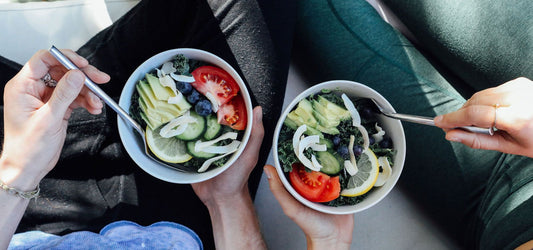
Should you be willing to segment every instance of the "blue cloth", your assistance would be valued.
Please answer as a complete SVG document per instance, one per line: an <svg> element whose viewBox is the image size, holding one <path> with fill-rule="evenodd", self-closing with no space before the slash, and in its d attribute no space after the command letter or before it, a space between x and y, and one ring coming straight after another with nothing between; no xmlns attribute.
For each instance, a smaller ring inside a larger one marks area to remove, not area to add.
<svg viewBox="0 0 533 250"><path fill-rule="evenodd" d="M75 232L63 236L59 236L38 231L31 231L14 235L8 248L13 250L26 249L142 249L175 249L192 250L203 249L202 243L197 234L190 229L182 225L171 222L158 222L145 227L129 221L119 221L110 224L103 228L99 234L86 231Z"/></svg>

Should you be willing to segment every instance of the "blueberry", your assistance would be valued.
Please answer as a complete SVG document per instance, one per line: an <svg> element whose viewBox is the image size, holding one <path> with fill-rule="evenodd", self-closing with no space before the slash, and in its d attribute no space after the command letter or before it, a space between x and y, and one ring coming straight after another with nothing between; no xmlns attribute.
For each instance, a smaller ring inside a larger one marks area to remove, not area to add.
<svg viewBox="0 0 533 250"><path fill-rule="evenodd" d="M190 83L184 82L179 82L179 80L176 84L177 89L183 94L185 95L189 95L191 93L193 89Z"/></svg>
<svg viewBox="0 0 533 250"><path fill-rule="evenodd" d="M364 148L359 145L355 145L353 149L355 155L358 156L362 154L363 149Z"/></svg>
<svg viewBox="0 0 533 250"><path fill-rule="evenodd" d="M366 119L370 119L374 117L375 116L375 112L370 107L366 106L362 107L364 108L361 108L359 112L360 112L361 117L365 118Z"/></svg>
<svg viewBox="0 0 533 250"><path fill-rule="evenodd" d="M210 101L204 99L199 101L198 101L195 106L195 112L201 116L208 116L212 111L212 105L210 102Z"/></svg>
<svg viewBox="0 0 533 250"><path fill-rule="evenodd" d="M341 142L341 138L339 136L335 136L332 141L334 146L336 147L339 146L340 142Z"/></svg>
<svg viewBox="0 0 533 250"><path fill-rule="evenodd" d="M392 140L389 138L384 138L379 144L380 147L383 148L392 148Z"/></svg>
<svg viewBox="0 0 533 250"><path fill-rule="evenodd" d="M376 141L371 135L369 138L369 145L373 145Z"/></svg>
<svg viewBox="0 0 533 250"><path fill-rule="evenodd" d="M342 158L347 159L349 158L349 151L347 146L343 145L342 145L338 147L337 152Z"/></svg>
<svg viewBox="0 0 533 250"><path fill-rule="evenodd" d="M190 94L187 97L187 101L192 104L194 104L200 100L200 93L195 90L192 90Z"/></svg>

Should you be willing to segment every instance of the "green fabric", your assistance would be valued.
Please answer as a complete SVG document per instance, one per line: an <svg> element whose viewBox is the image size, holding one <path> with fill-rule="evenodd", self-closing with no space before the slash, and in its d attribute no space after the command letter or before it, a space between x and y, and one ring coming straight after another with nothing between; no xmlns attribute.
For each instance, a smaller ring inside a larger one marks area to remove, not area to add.
<svg viewBox="0 0 533 250"><path fill-rule="evenodd" d="M368 85L382 94L398 112L432 116L449 112L458 109L465 101L457 87L453 85L408 41L380 18L374 9L364 0L304 0L300 2L295 36L294 51L297 65L312 84L328 80L339 79L353 80ZM407 123L403 123L407 142L407 159L400 181L401 187L406 189L454 238L470 247L489 246L518 246L516 239L533 238L533 235L510 230L510 226L502 226L515 215L528 216L523 211L533 211L531 200L526 195L533 192L528 185L521 185L523 195L518 198L511 196L512 191L505 189L508 183L495 181L516 174L532 177L533 173L505 172L506 166L519 166L524 169L533 168L533 160L523 157L509 156L493 151L474 150L460 144L446 141L443 132L438 128ZM533 222L526 221L524 225L533 226ZM485 192L487 188L498 192ZM490 238L495 232L499 237ZM488 243L491 239L498 243Z"/></svg>
<svg viewBox="0 0 533 250"><path fill-rule="evenodd" d="M533 1L527 0L476 0L472 1L456 0L419 0L415 1L401 0L383 0L393 11L416 37L422 47L437 60L448 68L477 91L489 86L496 85L523 76L533 79Z"/></svg>

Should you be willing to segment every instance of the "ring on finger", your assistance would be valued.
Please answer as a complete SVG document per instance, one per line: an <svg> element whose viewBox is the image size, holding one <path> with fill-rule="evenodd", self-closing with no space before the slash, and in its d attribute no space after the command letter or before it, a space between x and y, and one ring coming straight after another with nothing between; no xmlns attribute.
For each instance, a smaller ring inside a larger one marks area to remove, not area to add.
<svg viewBox="0 0 533 250"><path fill-rule="evenodd" d="M43 77L40 79L43 81L46 86L54 88L52 87L55 87L57 85L57 81L52 78L50 74L51 73L48 73Z"/></svg>
<svg viewBox="0 0 533 250"><path fill-rule="evenodd" d="M495 131L496 131L499 129L495 126L497 126L497 113L498 109L501 105L498 103L492 105L494 108L494 117L493 124L489 129L489 133L491 136L494 135Z"/></svg>

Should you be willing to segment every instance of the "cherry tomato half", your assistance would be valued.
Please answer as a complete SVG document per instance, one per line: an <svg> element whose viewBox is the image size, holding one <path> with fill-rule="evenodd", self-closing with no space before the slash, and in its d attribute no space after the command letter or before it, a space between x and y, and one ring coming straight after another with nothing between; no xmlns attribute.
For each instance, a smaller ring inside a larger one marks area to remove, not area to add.
<svg viewBox="0 0 533 250"><path fill-rule="evenodd" d="M240 88L236 82L229 73L220 68L212 66L201 66L193 71L192 75L196 81L190 84L199 92L205 96L210 93L218 103L220 105L227 103L231 99L238 94Z"/></svg>
<svg viewBox="0 0 533 250"><path fill-rule="evenodd" d="M219 123L223 125L227 125L234 129L239 130L245 130L247 123L247 113L246 108L243 97L239 94L231 99L225 104L219 107L219 109L217 112L217 118Z"/></svg>
<svg viewBox="0 0 533 250"><path fill-rule="evenodd" d="M302 164L298 163L292 164L292 170L289 174L290 181L295 190L301 195L305 198L313 202L327 202L336 199L340 194L340 184L338 176L333 178L323 173L317 171L307 172Z"/></svg>

